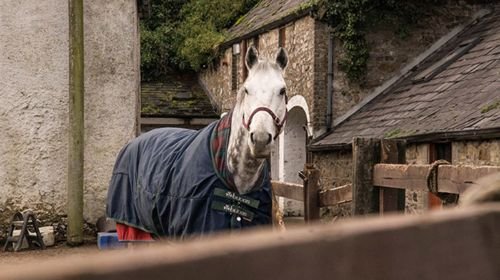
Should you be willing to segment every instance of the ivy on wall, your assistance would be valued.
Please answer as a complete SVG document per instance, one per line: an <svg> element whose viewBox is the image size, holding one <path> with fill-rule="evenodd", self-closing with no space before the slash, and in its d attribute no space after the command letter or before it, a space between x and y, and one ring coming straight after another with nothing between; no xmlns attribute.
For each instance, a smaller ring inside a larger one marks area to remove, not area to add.
<svg viewBox="0 0 500 280"><path fill-rule="evenodd" d="M369 56L369 46L366 40L366 35L370 28L378 23L383 22L395 26L395 31L397 35L403 38L409 35L410 28L418 23L421 18L432 11L433 7L446 2L445 0L422 0L418 1L408 0L320 0L317 5L314 13L317 18L329 24L334 30L335 35L342 43L346 55L339 62L340 69L347 74L348 79L352 82L362 85L366 75Z"/></svg>

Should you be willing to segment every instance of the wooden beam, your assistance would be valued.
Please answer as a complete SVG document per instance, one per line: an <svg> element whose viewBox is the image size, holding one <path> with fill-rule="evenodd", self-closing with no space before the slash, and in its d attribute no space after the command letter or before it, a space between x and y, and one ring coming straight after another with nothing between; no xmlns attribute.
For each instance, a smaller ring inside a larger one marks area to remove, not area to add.
<svg viewBox="0 0 500 280"><path fill-rule="evenodd" d="M455 193L462 193L471 186L475 184L477 180L485 176L496 173L500 173L500 166L472 166L440 165L438 171L438 189L440 192Z"/></svg>
<svg viewBox="0 0 500 280"><path fill-rule="evenodd" d="M352 201L352 184L348 184L339 187L323 190L319 192L319 206L321 207L334 206L340 203L348 202Z"/></svg>
<svg viewBox="0 0 500 280"><path fill-rule="evenodd" d="M201 275L204 280L217 280L236 279L241 280L260 279L287 280L310 279L318 280L329 279L416 280L424 279L485 280L498 280L500 249L500 234L494 234L500 231L500 205L484 205L475 207L437 211L422 215L406 216L402 215L350 220L339 223L289 229L285 232L259 231L249 231L195 239L187 242L175 243L171 241L167 243L157 242L145 248L137 247L132 250L116 250L77 254L70 256L57 256L48 260L43 258L28 260L17 265L0 265L0 279L18 280L23 279L39 280L44 279L58 280L135 279L163 279L167 274L169 279L199 280Z"/></svg>
<svg viewBox="0 0 500 280"><path fill-rule="evenodd" d="M379 189L374 187L373 182L373 172L375 164L380 162L380 140L371 138L353 138L353 183L352 181L353 194L352 213L355 215L360 215L379 212Z"/></svg>
<svg viewBox="0 0 500 280"><path fill-rule="evenodd" d="M84 141L85 127L84 122L85 116L84 96L85 92L84 87L84 25L83 21L84 15L83 0L68 0L69 32L69 105L68 111L69 117L68 162L67 197L67 223L68 227L67 234L67 244L73 246L79 245L83 243L83 234L84 220L83 213L84 201L83 197L84 187Z"/></svg>
<svg viewBox="0 0 500 280"><path fill-rule="evenodd" d="M304 218L306 222L309 222L320 219L319 191L320 189L319 183L320 177L320 171L311 164L305 164L304 168L304 172L306 177L304 184Z"/></svg>
<svg viewBox="0 0 500 280"><path fill-rule="evenodd" d="M418 165L384 164L376 164L374 170L373 185L391 188L408 189L424 191L428 191L426 176L431 165L430 164ZM463 193L466 189L474 184L478 179L487 175L500 172L500 166L467 166L441 165L438 168L438 188L439 192L448 193L454 193L458 194Z"/></svg>
<svg viewBox="0 0 500 280"><path fill-rule="evenodd" d="M287 198L292 199L299 201L304 201L304 189L303 185L299 184L283 182L279 181L271 181L274 195Z"/></svg>
<svg viewBox="0 0 500 280"><path fill-rule="evenodd" d="M379 187L379 209L380 213L393 212L395 211L404 212L405 208L405 189L400 189ZM406 163L406 144L404 140L388 139L381 139L381 163L404 164Z"/></svg>
<svg viewBox="0 0 500 280"><path fill-rule="evenodd" d="M413 165L391 164L377 164L374 169L373 184L379 186L391 188L410 189L424 191L428 191L426 177L430 164L420 165Z"/></svg>

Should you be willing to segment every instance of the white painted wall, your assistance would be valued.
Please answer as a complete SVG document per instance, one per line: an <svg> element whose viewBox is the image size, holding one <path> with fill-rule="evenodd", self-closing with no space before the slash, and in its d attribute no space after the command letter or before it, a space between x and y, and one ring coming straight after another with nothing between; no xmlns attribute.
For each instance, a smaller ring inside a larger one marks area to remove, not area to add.
<svg viewBox="0 0 500 280"><path fill-rule="evenodd" d="M0 183L0 224L5 224L14 211L33 208L40 219L54 220L66 213L67 152L68 132L68 67L69 63L68 42L68 0L18 0L14 1L0 1ZM104 214L106 190L116 155L122 146L136 135L139 100L139 51L136 0L85 0L85 7L85 166L85 219L92 224L98 216Z"/></svg>

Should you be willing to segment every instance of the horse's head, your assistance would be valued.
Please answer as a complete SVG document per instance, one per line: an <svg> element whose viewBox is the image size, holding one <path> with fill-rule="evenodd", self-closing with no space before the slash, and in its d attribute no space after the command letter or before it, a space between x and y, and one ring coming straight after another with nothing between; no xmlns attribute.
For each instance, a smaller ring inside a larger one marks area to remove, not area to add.
<svg viewBox="0 0 500 280"><path fill-rule="evenodd" d="M269 156L275 140L280 133L286 119L287 111L286 105L287 101L286 85L283 77L284 71L288 62L288 57L286 52L283 48L279 48L274 60L264 59L259 58L257 50L253 46L248 49L245 60L245 63L248 70L248 76L238 94L238 101L242 115L242 124L249 132L248 144L254 157L259 158L264 158Z"/></svg>

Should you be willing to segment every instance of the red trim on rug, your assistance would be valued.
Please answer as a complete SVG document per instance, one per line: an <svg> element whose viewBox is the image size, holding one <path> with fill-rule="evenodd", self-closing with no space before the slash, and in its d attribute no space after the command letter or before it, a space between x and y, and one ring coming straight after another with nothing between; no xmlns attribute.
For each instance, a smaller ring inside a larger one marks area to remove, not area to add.
<svg viewBox="0 0 500 280"><path fill-rule="evenodd" d="M143 230L129 226L124 224L116 223L116 228L119 241L153 241L154 239L152 238L151 233L143 231Z"/></svg>

